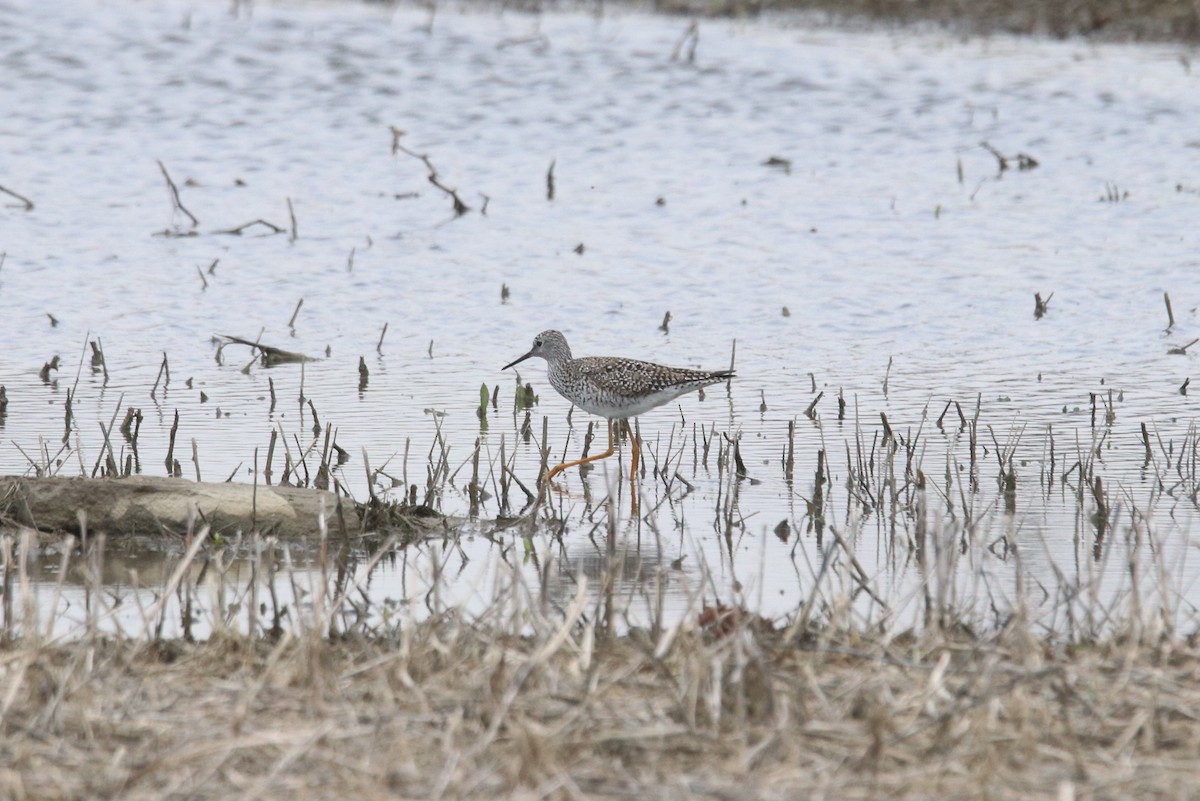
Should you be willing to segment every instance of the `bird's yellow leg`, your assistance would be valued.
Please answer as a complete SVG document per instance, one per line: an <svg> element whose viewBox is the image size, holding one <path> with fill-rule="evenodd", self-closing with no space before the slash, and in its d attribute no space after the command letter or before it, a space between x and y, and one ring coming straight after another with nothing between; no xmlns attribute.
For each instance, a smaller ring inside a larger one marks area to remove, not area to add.
<svg viewBox="0 0 1200 801"><path fill-rule="evenodd" d="M603 453L595 455L578 460L564 463L559 465L548 471L545 477L545 481L548 481L556 475L566 469L610 457L614 454L613 426L611 418L608 422L608 449Z"/></svg>
<svg viewBox="0 0 1200 801"><path fill-rule="evenodd" d="M640 449L638 443L636 433L626 420L632 450L631 463L630 484L632 509L632 513L636 516L638 507L638 502L636 486L636 476L639 463L639 457Z"/></svg>
<svg viewBox="0 0 1200 801"><path fill-rule="evenodd" d="M631 465L631 478L636 474L639 464L640 449L638 443L636 434L632 426L626 420L626 424L632 449Z"/></svg>

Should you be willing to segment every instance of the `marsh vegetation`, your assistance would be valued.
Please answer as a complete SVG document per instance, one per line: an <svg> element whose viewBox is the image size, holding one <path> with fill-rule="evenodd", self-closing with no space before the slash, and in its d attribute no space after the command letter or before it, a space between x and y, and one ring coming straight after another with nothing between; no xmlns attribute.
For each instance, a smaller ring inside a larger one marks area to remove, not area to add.
<svg viewBox="0 0 1200 801"><path fill-rule="evenodd" d="M921 29L806 27L798 20L652 16L608 5L554 13L469 6L111 4L0 5L0 48L13 80L0 83L12 159L0 177L0 341L0 641L0 796L25 797L495 797L1180 798L1199 782L1195 707L1200 449L1189 376L1200 326L1194 276L1194 132L1178 122L1200 114L1182 6L1157 5L1141 35L1177 44L1105 46L1123 25L1102 6L973 7L984 24L1056 35L1095 28L1097 39L1057 41ZM621 355L681 366L736 367L739 380L645 414L620 435L617 458L541 483L547 467L603 448L604 424L557 398L539 367L499 370L544 327L565 329L579 355ZM50 513L31 487L88 485ZM630 436L643 448L632 491L628 482Z"/></svg>

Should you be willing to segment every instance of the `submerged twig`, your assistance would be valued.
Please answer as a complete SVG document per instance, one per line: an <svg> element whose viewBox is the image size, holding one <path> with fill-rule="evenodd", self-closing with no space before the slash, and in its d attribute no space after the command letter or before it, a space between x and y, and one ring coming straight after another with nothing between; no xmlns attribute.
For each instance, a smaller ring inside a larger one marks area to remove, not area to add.
<svg viewBox="0 0 1200 801"><path fill-rule="evenodd" d="M198 226L198 220L182 203L179 194L177 186L171 178L165 166L161 160L156 161L168 186L172 200L173 210L177 210L183 213L191 222L191 227L194 228Z"/></svg>
<svg viewBox="0 0 1200 801"><path fill-rule="evenodd" d="M431 162L428 156L416 153L406 148L398 142L403 133L392 127L393 140L392 149L393 154L400 152L423 162L428 170L427 181L452 198L454 211L456 216L462 216L471 210L460 197L457 191L441 183L436 169Z"/></svg>
<svg viewBox="0 0 1200 801"><path fill-rule="evenodd" d="M216 234L221 234L241 236L247 230L255 226L260 225L269 229L271 235L273 235L285 233L286 229L260 218L254 220L231 229L227 229L215 231Z"/></svg>
<svg viewBox="0 0 1200 801"><path fill-rule="evenodd" d="M30 211L34 209L34 203L30 200L22 195L12 190L0 185L0 192L9 195L22 203L25 211Z"/></svg>
<svg viewBox="0 0 1200 801"><path fill-rule="evenodd" d="M315 361L316 359L303 354L265 345L258 342L230 335L218 335L232 342L248 346L261 352L264 365L269 367L285 363L299 363L311 361Z"/></svg>
<svg viewBox="0 0 1200 801"><path fill-rule="evenodd" d="M292 201L289 196L286 200L289 213L290 223L290 234L289 241L295 242L298 237L298 231L297 222Z"/></svg>
<svg viewBox="0 0 1200 801"><path fill-rule="evenodd" d="M161 379L163 382L164 390L169 386L169 367L167 355L164 351L162 361L160 364L160 368L150 394L151 399L156 399L156 392Z"/></svg>
<svg viewBox="0 0 1200 801"><path fill-rule="evenodd" d="M288 324L289 328L294 329L295 325L295 320L304 302L304 298L300 298L296 306L290 319Z"/></svg>
<svg viewBox="0 0 1200 801"><path fill-rule="evenodd" d="M699 38L699 27L697 21L692 21L677 42L673 50L671 57L671 61L678 61L682 53L684 46L688 45L687 58L688 63L694 63L696 50Z"/></svg>
<svg viewBox="0 0 1200 801"><path fill-rule="evenodd" d="M986 141L982 141L980 145L995 157L998 161L999 173L1002 173L1010 168L1010 164L1011 158L1005 156ZM1015 158L1017 165L1017 169L1022 171L1034 169L1039 166L1039 162L1034 158L1022 152L1017 154Z"/></svg>

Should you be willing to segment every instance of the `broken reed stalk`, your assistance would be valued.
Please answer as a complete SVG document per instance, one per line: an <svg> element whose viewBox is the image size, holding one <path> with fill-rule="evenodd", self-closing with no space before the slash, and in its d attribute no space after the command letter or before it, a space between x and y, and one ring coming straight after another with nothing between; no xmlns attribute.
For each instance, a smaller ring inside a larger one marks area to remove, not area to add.
<svg viewBox="0 0 1200 801"><path fill-rule="evenodd" d="M824 393L821 390L805 410L804 415L810 419L815 419L815 410ZM794 427L794 420L790 425Z"/></svg>
<svg viewBox="0 0 1200 801"><path fill-rule="evenodd" d="M817 454L817 463L814 481L812 499L808 505L810 524L819 536L823 534L825 521L824 515L825 495L825 486L829 480L826 473L826 456L824 448L820 448Z"/></svg>
<svg viewBox="0 0 1200 801"><path fill-rule="evenodd" d="M378 501L374 488L374 477L371 470L369 458L367 450L363 445L362 452L363 464L367 482L368 495L371 502L374 503Z"/></svg>
<svg viewBox="0 0 1200 801"><path fill-rule="evenodd" d="M472 474L470 483L468 486L469 508L468 514L472 519L477 518L479 513L480 491L479 476L480 438L476 436L473 454L471 459L472 465Z"/></svg>
<svg viewBox="0 0 1200 801"><path fill-rule="evenodd" d="M465 215L471 209L461 199L456 190L452 189L441 183L438 173L428 156L416 153L399 144L399 137L404 134L393 128L393 154L400 152L423 162L428 171L427 180L433 185L452 199L453 207L456 217Z"/></svg>
<svg viewBox="0 0 1200 801"><path fill-rule="evenodd" d="M500 515L506 514L509 509L509 500L508 493L510 484L506 472L506 444L505 435L502 433L500 437L499 450L499 463L500 467L499 486Z"/></svg>
<svg viewBox="0 0 1200 801"><path fill-rule="evenodd" d="M712 424L712 430L707 432L702 427L700 430L701 439L703 446L701 456L701 464L707 471L708 467L708 459L711 445L715 436L715 424Z"/></svg>
<svg viewBox="0 0 1200 801"><path fill-rule="evenodd" d="M109 429L107 429L102 421L97 421L102 432L102 436L105 441L106 445L102 448L91 473L91 477L95 478L98 474L109 477L116 477L118 470L114 459L112 455L109 434ZM101 465L104 464L104 471L101 473Z"/></svg>
<svg viewBox="0 0 1200 801"><path fill-rule="evenodd" d="M292 437L297 450L293 469L293 473L296 481L301 481L295 486L306 487L311 486L311 474L308 465L307 458L312 449L312 444L306 449L301 443L297 435L293 433ZM295 467L303 468L304 476L302 482L299 478L299 474Z"/></svg>
<svg viewBox="0 0 1200 801"><path fill-rule="evenodd" d="M940 431L943 427L943 421L953 402L952 400L948 400L946 403L942 412L936 420L935 425Z"/></svg>
<svg viewBox="0 0 1200 801"><path fill-rule="evenodd" d="M130 445L132 458L131 468L125 472L129 474L135 471L141 473L140 456L138 452L138 437L143 416L141 410L127 406L125 417L119 430Z"/></svg>
<svg viewBox="0 0 1200 801"><path fill-rule="evenodd" d="M72 390L68 389L66 393L64 408L64 430L62 442L65 446L69 443L71 428L71 423L73 412L73 398L74 394Z"/></svg>
<svg viewBox="0 0 1200 801"><path fill-rule="evenodd" d="M509 464L502 464L502 475L506 476L518 485L518 486L526 496L528 504L530 504L537 500L537 495L530 490L520 479L512 467L516 460L516 452L514 451Z"/></svg>
<svg viewBox="0 0 1200 801"><path fill-rule="evenodd" d="M160 369L151 390L150 397L156 400L156 392L161 379L163 383L164 391L169 385L169 368L167 355L164 351L162 361L160 365Z"/></svg>
<svg viewBox="0 0 1200 801"><path fill-rule="evenodd" d="M169 441L168 450L164 461L168 476L175 476L174 463L174 448L179 422L179 413L177 407L174 412L174 417L172 426L169 433Z"/></svg>
<svg viewBox="0 0 1200 801"><path fill-rule="evenodd" d="M101 340L98 336L97 339L88 343L93 349L92 367L100 366L104 379L103 385L107 386L109 379L106 360Z"/></svg>
<svg viewBox="0 0 1200 801"><path fill-rule="evenodd" d="M33 202L26 197L12 190L0 185L0 193L8 195L21 202L24 211L32 211L35 207ZM2 264L3 259L0 259L0 264Z"/></svg>
<svg viewBox="0 0 1200 801"><path fill-rule="evenodd" d="M378 341L377 344L377 353L382 353L382 345L388 329L388 324L389 323L385 322Z"/></svg>
<svg viewBox="0 0 1200 801"><path fill-rule="evenodd" d="M408 462L411 443L411 437L406 437L402 469L402 478L403 486L407 489L409 485L408 482Z"/></svg>
<svg viewBox="0 0 1200 801"><path fill-rule="evenodd" d="M314 437L319 436L322 430L322 426L319 420L318 414L315 405L310 398L307 403L313 419L312 432Z"/></svg>
<svg viewBox="0 0 1200 801"><path fill-rule="evenodd" d="M109 477L115 477L121 474L111 440L111 433L115 427L117 417L123 404L124 393L122 393L114 410L107 427L100 420L99 424L102 431L104 443L95 468L94 468L91 476L95 477L98 471L100 462L104 461L106 473Z"/></svg>
<svg viewBox="0 0 1200 801"><path fill-rule="evenodd" d="M748 473L740 452L740 434L731 439L727 434L721 433L726 442L730 444L735 467L737 477L747 477Z"/></svg>
<svg viewBox="0 0 1200 801"><path fill-rule="evenodd" d="M254 480L253 489L250 496L250 531L258 531L258 446L254 447L254 470L253 468Z"/></svg>
<svg viewBox="0 0 1200 801"><path fill-rule="evenodd" d="M302 306L304 302L304 298L300 298L289 320L288 325L289 328L294 329L295 325L295 321Z"/></svg>
<svg viewBox="0 0 1200 801"><path fill-rule="evenodd" d="M288 209L290 222L290 232L289 241L295 242L298 236L297 222L292 201L290 197L286 197L286 201Z"/></svg>
<svg viewBox="0 0 1200 801"><path fill-rule="evenodd" d="M318 489L329 490L332 469L331 458L331 448L332 426L326 425L324 429L324 439L321 451L319 463L314 485ZM322 430L314 424L314 436Z"/></svg>
<svg viewBox="0 0 1200 801"><path fill-rule="evenodd" d="M784 467L785 478L790 482L793 478L794 464L794 449L795 427L795 419L788 421L788 443Z"/></svg>
<svg viewBox="0 0 1200 801"><path fill-rule="evenodd" d="M986 141L981 141L980 146L985 149L995 157L998 163L998 168L1001 173L1007 170L1009 166L1007 158Z"/></svg>
<svg viewBox="0 0 1200 801"><path fill-rule="evenodd" d="M59 369L60 363L60 359L58 355L54 355L50 361L45 363L39 372L39 377L42 382L46 384L51 383L50 375L51 371L55 371ZM79 366L82 367L82 358ZM76 387L78 382L78 375L76 381ZM57 383L57 378L54 382Z"/></svg>
<svg viewBox="0 0 1200 801"><path fill-rule="evenodd" d="M587 458L589 453L590 448L594 440L594 421L589 420L587 429L584 437L582 453L580 458Z"/></svg>
<svg viewBox="0 0 1200 801"><path fill-rule="evenodd" d="M549 453L548 424L548 416L543 416L542 434L540 446L540 458L539 481L540 483L540 477L545 475L549 469L548 465Z"/></svg>
<svg viewBox="0 0 1200 801"><path fill-rule="evenodd" d="M167 184L170 193L173 209L182 212L190 220L192 229L198 226L198 219L182 204L177 186L171 178L165 166L161 160L156 160L162 174Z"/></svg>
<svg viewBox="0 0 1200 801"><path fill-rule="evenodd" d="M562 453L559 462L564 463L568 461L567 455L570 448L572 436L574 432L572 428L568 428L567 435L564 441ZM545 436L546 430L544 426L543 433L543 439L545 442ZM589 465L583 465L584 469ZM568 419L568 426L571 425Z"/></svg>
<svg viewBox="0 0 1200 801"><path fill-rule="evenodd" d="M552 202L555 198L555 181L554 172L556 163L556 159L553 159L550 164L546 176L546 182L547 190L546 199Z"/></svg>
<svg viewBox="0 0 1200 801"><path fill-rule="evenodd" d="M273 456L278 435L277 429L272 428L271 435L269 442L264 473L264 480L266 485L271 485Z"/></svg>
<svg viewBox="0 0 1200 801"><path fill-rule="evenodd" d="M224 229L212 232L215 234L224 235L242 236L249 229L255 226L261 226L267 228L274 235L285 233L286 229L260 218L251 221L230 229Z"/></svg>
<svg viewBox="0 0 1200 801"><path fill-rule="evenodd" d="M1167 332L1175 325L1175 319L1173 313L1171 301L1168 293L1164 291L1164 300L1168 317L1168 321Z"/></svg>
<svg viewBox="0 0 1200 801"><path fill-rule="evenodd" d="M684 46L688 44L687 59L687 63L694 63L695 59L695 54L698 43L699 35L699 29L697 21L692 21L677 42L672 52L670 61L678 61L683 51Z"/></svg>

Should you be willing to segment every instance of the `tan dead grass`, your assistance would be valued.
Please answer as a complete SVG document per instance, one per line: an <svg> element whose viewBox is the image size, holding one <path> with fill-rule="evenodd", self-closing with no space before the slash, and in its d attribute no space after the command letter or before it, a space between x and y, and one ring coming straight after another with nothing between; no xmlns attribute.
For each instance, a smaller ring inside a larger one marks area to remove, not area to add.
<svg viewBox="0 0 1200 801"><path fill-rule="evenodd" d="M1150 646L1114 641L1085 648L1053 647L1019 635L983 643L932 635L886 642L868 637L800 638L741 629L720 638L689 625L664 648L641 632L592 640L592 629L580 625L520 638L449 616L406 626L396 638L286 637L276 644L230 637L203 643L87 640L57 645L10 643L0 650L0 796L11 798L624 798L1186 798L1200 785L1200 662L1195 644L1180 642Z"/></svg>

